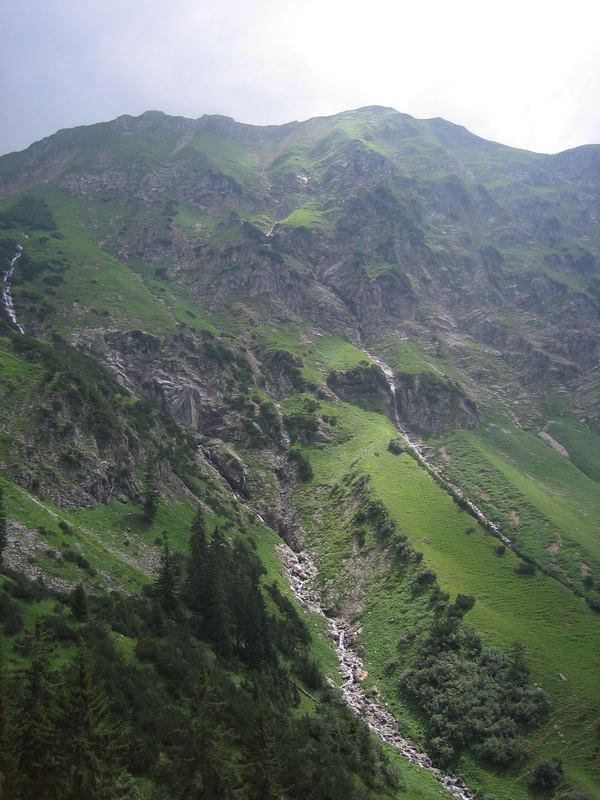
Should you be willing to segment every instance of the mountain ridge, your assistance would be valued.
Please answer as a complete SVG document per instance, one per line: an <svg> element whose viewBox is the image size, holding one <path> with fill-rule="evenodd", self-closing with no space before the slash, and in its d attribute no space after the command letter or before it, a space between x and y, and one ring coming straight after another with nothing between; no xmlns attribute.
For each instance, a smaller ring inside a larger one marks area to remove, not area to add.
<svg viewBox="0 0 600 800"><path fill-rule="evenodd" d="M413 116L389 106L372 104L329 114L319 115L300 120L292 120L281 123L270 123L266 124L241 122L228 115L216 113L205 113L198 117L186 117L182 115L170 114L159 109L148 109L136 115L124 113L109 120L60 128L56 131L17 150L4 153L0 157L12 156L22 153L55 137L76 131L81 131L98 126L106 126L150 119L167 119L187 124L194 123L198 124L203 120L221 120L249 129L266 130L282 129L304 124L316 120L330 120L345 115L367 112L377 112L392 113L413 122L447 126L451 129L466 133L474 140L490 145L543 157L553 157L578 151L584 148L599 148L600 143L586 143L552 153L533 151L488 139L470 131L467 127L440 116L423 118Z"/></svg>

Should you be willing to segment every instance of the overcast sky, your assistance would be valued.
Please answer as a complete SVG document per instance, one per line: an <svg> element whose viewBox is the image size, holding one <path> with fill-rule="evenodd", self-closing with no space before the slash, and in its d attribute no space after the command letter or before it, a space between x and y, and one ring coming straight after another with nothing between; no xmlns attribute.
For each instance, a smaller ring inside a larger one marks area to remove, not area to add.
<svg viewBox="0 0 600 800"><path fill-rule="evenodd" d="M135 115L152 108L192 118L215 112L256 124L281 123L378 103L423 118L441 116L486 138L540 152L554 152L586 143L600 142L600 3L596 0L559 2L531 0L319 0L22 0L3 4L0 58L0 97L3 123L0 127L0 153L20 149L58 129L110 119L124 113Z"/></svg>

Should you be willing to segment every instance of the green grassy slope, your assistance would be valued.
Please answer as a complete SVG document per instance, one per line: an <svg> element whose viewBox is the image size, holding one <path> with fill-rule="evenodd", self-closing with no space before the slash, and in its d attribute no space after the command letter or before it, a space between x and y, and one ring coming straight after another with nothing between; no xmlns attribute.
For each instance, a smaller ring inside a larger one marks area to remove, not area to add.
<svg viewBox="0 0 600 800"><path fill-rule="evenodd" d="M581 601L544 574L527 579L514 573L519 560L508 551L502 559L495 554L497 542L478 527L472 534L466 532L474 523L407 455L396 457L385 450L393 431L386 421L355 409L335 408L348 429L355 431L351 441L311 453L315 485L334 486L352 466L371 475L373 487L411 543L424 554L423 562L434 570L442 587L454 597L459 593L474 595L476 604L468 619L490 642L506 650L514 639L523 641L534 679L552 694L553 710L541 732L528 735L534 752L561 757L570 777L592 790L599 778L597 767L593 767L597 742L590 732L596 729L600 708L596 677L600 668L600 620ZM397 657L397 642L422 622L404 590L395 584L392 573L366 586L366 606L360 617L364 631L359 642L365 647L365 661L374 681L380 686L386 665ZM312 541L317 550L324 581L332 579L341 564L353 557L352 539L339 520L329 516L327 525L312 526ZM472 764L465 763L466 773L500 796L523 797L529 765L510 771L506 779L486 775ZM304 500L307 512L319 519L320 495L311 488ZM406 720L406 710L399 717Z"/></svg>
<svg viewBox="0 0 600 800"><path fill-rule="evenodd" d="M592 363L598 294L596 230L588 231L593 155L583 151L581 172L567 170L565 160L502 148L441 120L418 121L389 109L371 108L263 130L221 118L184 121L153 114L62 134L42 147L0 159L0 180L10 196L0 199L1 253L20 241L25 247L11 286L17 313L27 332L51 340L55 333L82 346L116 332L144 330L187 367L167 377L186 382L189 368L201 370L211 334L220 337L209 368L227 383L221 434L240 455L266 506L277 508L279 479L292 492L284 441L262 436L251 416L261 403L287 425L297 453L309 460L315 477L296 494L328 603L360 624L369 688L378 687L408 733L423 744L426 723L398 692L399 679L431 627L434 611L426 595L413 591L420 570L432 569L443 592L473 596L477 602L466 618L490 644L507 650L516 638L523 641L533 678L553 696L552 712L540 727L527 733L531 757L503 771L478 763L465 751L458 767L473 785L500 798L526 798L530 770L539 757L561 758L568 783L599 797L599 617L584 602L600 608L600 440L593 430L593 382L582 411L572 390L581 355ZM112 413L123 442L130 436L136 462L126 466L139 481L146 446L185 451L153 527L144 526L133 497L80 509L61 507L35 488L36 432L51 431L54 485L68 485L70 458L103 456L87 422L71 450L64 444L72 421L55 393L69 371L19 354L5 330L0 345L0 393L8 411L0 435L7 514L34 534L36 543L21 564L72 584L82 579L91 590L139 591L155 567L161 530L168 530L176 553L185 552L195 496L212 508L211 523L230 517L251 530L270 579L280 580L272 532L249 521L210 475L194 471L192 489L183 474L193 468L193 452L158 414L152 435L136 429L134 400L116 391ZM549 574L517 575L518 557L480 529L410 456L387 451L394 428L377 410L388 402L363 392L354 405L336 398L331 372L358 369L366 356L343 337L359 336L399 374L455 381L477 405L482 424L473 429L450 428L435 438L419 430L444 472L498 523L520 551ZM367 526L356 531L352 485L362 473L422 562L400 566ZM313 653L333 679L336 661L320 620L312 618ZM434 797L439 792L423 772L407 770L407 796ZM570 452L567 460L536 436L544 429ZM287 364L293 387L273 379L274 363ZM245 365L238 375L223 360L234 352ZM563 310L572 324L567 336L556 334ZM45 184L37 183L47 161L58 165Z"/></svg>
<svg viewBox="0 0 600 800"><path fill-rule="evenodd" d="M517 546L543 566L554 571L562 580L581 591L585 589L583 580L588 573L597 575L600 571L600 540L599 535L600 499L596 483L569 460L555 451L533 434L518 429L505 420L487 425L483 430L457 432L446 438L447 462L444 467L449 476L465 487L501 526L508 536L514 539Z"/></svg>
<svg viewBox="0 0 600 800"><path fill-rule="evenodd" d="M600 667L600 619L575 595L552 578L539 572L531 578L516 573L519 559L508 550L502 557L496 554L498 541L484 532L408 455L394 456L386 448L395 431L385 418L348 404L321 404L321 413L337 416L334 443L307 449L315 476L301 496L305 525L318 558L322 584L329 598L348 610L354 607L363 630L358 642L364 649L370 687L376 684L393 707L405 729L418 739L422 736L418 713L404 706L396 693L395 679L385 675L389 663L406 664L415 640L426 630L431 613L426 603L411 595L407 576L380 562L384 557L373 539L358 550L349 513L343 512L336 494L349 473L365 473L371 476L371 486L412 546L423 554L423 564L434 571L442 588L455 597L458 593L473 595L477 600L467 619L491 644L507 650L515 639L523 641L534 681L551 693L553 704L550 716L538 730L527 734L533 759L504 772L486 771L466 755L460 767L474 784L505 798L526 797L528 776L533 763L541 756L561 758L569 779L594 794L599 779L596 735L600 706L596 676ZM547 505L548 518L559 524L570 508ZM312 358L319 362L329 350L316 339ZM356 584L362 586L363 599L355 597ZM590 491L589 502L595 502L595 495ZM335 353L331 363L340 363Z"/></svg>

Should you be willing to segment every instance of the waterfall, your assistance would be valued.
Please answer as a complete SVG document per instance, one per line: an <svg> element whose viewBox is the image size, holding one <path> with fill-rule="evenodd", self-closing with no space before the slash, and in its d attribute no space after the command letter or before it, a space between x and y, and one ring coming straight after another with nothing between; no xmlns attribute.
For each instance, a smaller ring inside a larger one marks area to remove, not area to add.
<svg viewBox="0 0 600 800"><path fill-rule="evenodd" d="M2 305L12 324L16 327L20 334L24 335L25 331L17 319L10 290L11 279L15 268L16 263L21 256L24 248L19 244L17 244L15 253L10 261L8 269L2 272L2 287L1 291Z"/></svg>
<svg viewBox="0 0 600 800"><path fill-rule="evenodd" d="M420 442L414 441L401 423L398 411L397 400L397 387L394 373L390 366L380 358L371 354L361 347L362 352L375 364L381 369L386 378L391 396L395 427L405 443L412 452L418 461L452 497L460 501L467 511L487 530L502 541L507 547L512 547L512 542L507 536L503 534L499 525L487 518L483 511L467 497L460 488L449 481L438 466L431 462L423 450ZM357 334L360 343L359 333L357 328Z"/></svg>

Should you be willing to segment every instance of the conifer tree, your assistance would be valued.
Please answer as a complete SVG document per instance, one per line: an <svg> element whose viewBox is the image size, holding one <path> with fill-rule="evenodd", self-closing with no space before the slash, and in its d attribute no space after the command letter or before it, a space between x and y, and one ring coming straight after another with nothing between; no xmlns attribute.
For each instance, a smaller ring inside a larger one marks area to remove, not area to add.
<svg viewBox="0 0 600 800"><path fill-rule="evenodd" d="M56 699L56 679L50 667L50 651L47 635L38 619L32 639L32 661L25 677L25 694L21 714L21 729L18 743L19 755L19 768L22 800L53 800L58 761L57 750L56 722L58 714Z"/></svg>
<svg viewBox="0 0 600 800"><path fill-rule="evenodd" d="M7 542L7 528L6 517L4 509L3 500L3 494L1 486L0 488L0 565L3 561L3 556L4 552Z"/></svg>
<svg viewBox="0 0 600 800"><path fill-rule="evenodd" d="M163 609L167 615L172 618L176 615L177 608L176 585L176 572L175 567L168 543L168 533L163 530L163 542L158 575L155 582L155 589L157 597Z"/></svg>
<svg viewBox="0 0 600 800"><path fill-rule="evenodd" d="M10 786L14 784L15 757L13 737L10 735L14 724L13 711L9 701L8 677L6 673L6 664L3 649L0 645L0 800L10 797Z"/></svg>
<svg viewBox="0 0 600 800"><path fill-rule="evenodd" d="M155 519L158 510L160 495L158 489L156 477L156 464L154 458L149 454L146 459L144 470L143 501L143 520L148 525L152 525Z"/></svg>
<svg viewBox="0 0 600 800"><path fill-rule="evenodd" d="M232 593L232 602L237 651L242 659L252 668L259 668L269 648L268 644L266 607L260 587L260 575L265 571L254 553L242 539L238 537L233 550L233 568L235 579L235 589Z"/></svg>
<svg viewBox="0 0 600 800"><path fill-rule="evenodd" d="M61 721L63 730L67 732L65 750L61 755L65 787L63 796L68 800L75 800L83 797L95 800L111 796L111 788L116 781L119 750L118 730L107 721L108 704L106 695L102 687L94 681L94 664L85 642L80 642L75 665L75 682L69 693Z"/></svg>
<svg viewBox="0 0 600 800"><path fill-rule="evenodd" d="M260 698L254 721L253 729L247 752L248 766L248 800L278 800L281 796L281 788L280 784L281 766L276 750L276 744L269 718L266 712L264 700Z"/></svg>
<svg viewBox="0 0 600 800"><path fill-rule="evenodd" d="M87 597L82 583L81 582L72 590L69 600L73 615L77 621L84 621L87 617Z"/></svg>
<svg viewBox="0 0 600 800"><path fill-rule="evenodd" d="M177 796L202 800L230 800L236 796L233 785L234 769L231 756L231 734L219 721L220 715L220 704L215 691L204 672L200 672L196 677L186 716L185 734L174 757L174 762L178 769L182 783Z"/></svg>
<svg viewBox="0 0 600 800"><path fill-rule="evenodd" d="M208 594L206 614L206 625L207 633L214 643L217 654L224 657L231 653L231 624L229 602L229 581L231 564L228 544L218 527L214 531L209 550L208 567Z"/></svg>
<svg viewBox="0 0 600 800"><path fill-rule="evenodd" d="M208 559L208 546L202 513L199 508L192 523L190 538L190 555L186 585L186 595L189 606L194 613L194 626L198 634L203 633L208 604L208 586L207 581Z"/></svg>

